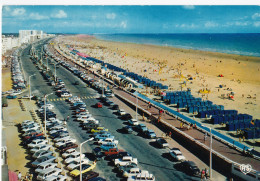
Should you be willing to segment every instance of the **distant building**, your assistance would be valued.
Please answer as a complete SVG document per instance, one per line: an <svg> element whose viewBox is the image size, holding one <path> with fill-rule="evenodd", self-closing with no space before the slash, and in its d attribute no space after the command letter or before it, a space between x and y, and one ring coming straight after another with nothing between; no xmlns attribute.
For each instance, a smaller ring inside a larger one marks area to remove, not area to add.
<svg viewBox="0 0 260 181"><path fill-rule="evenodd" d="M38 40L49 37L56 36L53 34L47 34L45 33L41 30L19 30L19 36L18 38L13 36L8 36L2 35L2 54L5 54L7 50L10 50L15 47L19 47L21 44L32 43Z"/></svg>
<svg viewBox="0 0 260 181"><path fill-rule="evenodd" d="M44 32L41 30L19 30L19 38L21 43L31 43L35 41L46 37L46 33L42 33Z"/></svg>
<svg viewBox="0 0 260 181"><path fill-rule="evenodd" d="M2 53L3 51L2 55L3 54L7 53L5 52L12 49L13 48L18 47L20 46L20 42L19 38L12 36L6 36L2 35Z"/></svg>

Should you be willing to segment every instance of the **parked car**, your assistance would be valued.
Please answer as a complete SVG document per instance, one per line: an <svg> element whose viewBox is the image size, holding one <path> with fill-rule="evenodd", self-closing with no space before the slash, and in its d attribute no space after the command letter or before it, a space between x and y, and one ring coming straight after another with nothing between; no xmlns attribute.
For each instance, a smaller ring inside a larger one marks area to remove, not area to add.
<svg viewBox="0 0 260 181"><path fill-rule="evenodd" d="M127 172L132 168L137 168L137 164L133 163L130 164L121 166L115 168L117 169L119 173L124 174L122 173Z"/></svg>
<svg viewBox="0 0 260 181"><path fill-rule="evenodd" d="M89 171L82 174L82 181L89 181L90 179L95 178L99 176L99 173L93 171ZM78 176L76 177L75 177L73 181L80 181L80 177Z"/></svg>
<svg viewBox="0 0 260 181"><path fill-rule="evenodd" d="M109 133L105 133L107 134L99 134L95 136L95 140L100 141L98 140L103 140L107 138L112 138L113 140L114 136L113 136Z"/></svg>
<svg viewBox="0 0 260 181"><path fill-rule="evenodd" d="M73 170L80 165L80 160L75 160L71 162L71 163L67 165L67 169L69 170ZM81 163L84 164L88 164L89 163L89 159L84 158L84 159L81 160Z"/></svg>
<svg viewBox="0 0 260 181"><path fill-rule="evenodd" d="M107 151L112 148L117 148L117 144L113 143L107 143L102 145L101 144L100 148L105 151Z"/></svg>
<svg viewBox="0 0 260 181"><path fill-rule="evenodd" d="M32 163L33 168L34 167L38 167L40 164L54 162L56 159L56 157L49 155L51 156L43 156L38 158L33 162Z"/></svg>
<svg viewBox="0 0 260 181"><path fill-rule="evenodd" d="M83 154L80 155L80 153L76 152L72 153L64 160L65 165L66 164L68 164L75 160L79 160L81 157L81 159L85 158L85 155Z"/></svg>
<svg viewBox="0 0 260 181"><path fill-rule="evenodd" d="M156 141L159 146L163 148L169 147L169 145L165 139L163 138L157 138Z"/></svg>
<svg viewBox="0 0 260 181"><path fill-rule="evenodd" d="M92 129L91 132L92 133L101 132L99 131L105 130L103 131L108 131L108 129L106 129L103 127L97 127L96 129Z"/></svg>
<svg viewBox="0 0 260 181"><path fill-rule="evenodd" d="M95 128L99 127L99 124L91 123L83 123L82 125L83 129L84 129L88 132L89 132L93 129L97 129Z"/></svg>
<svg viewBox="0 0 260 181"><path fill-rule="evenodd" d="M184 161L185 159L185 158L182 154L180 150L177 148L173 148L171 149L170 149L169 153L175 160L180 161Z"/></svg>
<svg viewBox="0 0 260 181"><path fill-rule="evenodd" d="M98 102L98 104L97 102L95 106L98 108L102 108L102 103Z"/></svg>
<svg viewBox="0 0 260 181"><path fill-rule="evenodd" d="M30 144L26 145L30 148L33 148L38 145L42 144L46 144L49 142L47 140L41 139L37 139L33 140Z"/></svg>
<svg viewBox="0 0 260 181"><path fill-rule="evenodd" d="M125 156L125 157L117 159L114 160L114 165L118 166L117 167L133 163L137 164L138 163L137 158L134 158L130 156Z"/></svg>
<svg viewBox="0 0 260 181"><path fill-rule="evenodd" d="M128 133L132 133L133 131L132 126L125 126L122 128L124 132Z"/></svg>
<svg viewBox="0 0 260 181"><path fill-rule="evenodd" d="M200 170L193 161L183 161L185 162L181 162L179 166L179 167L185 171L187 173L194 176L199 176L200 172Z"/></svg>
<svg viewBox="0 0 260 181"><path fill-rule="evenodd" d="M124 157L127 156L133 156L128 152L125 151L121 152L117 153L119 154L114 154L110 156L107 157L108 159L114 162L115 159L119 159Z"/></svg>
<svg viewBox="0 0 260 181"><path fill-rule="evenodd" d="M106 156L110 156L116 154L120 154L118 153L123 152L125 151L117 148L113 148L109 149L109 150L104 152L105 157Z"/></svg>
<svg viewBox="0 0 260 181"><path fill-rule="evenodd" d="M16 95L11 94L5 97L8 99L16 99L17 97L17 95Z"/></svg>
<svg viewBox="0 0 260 181"><path fill-rule="evenodd" d="M129 120L133 118L131 115L132 114L127 113L123 115L119 118L121 119L124 120Z"/></svg>
<svg viewBox="0 0 260 181"><path fill-rule="evenodd" d="M121 116L127 113L122 109L118 109L120 110L117 110L117 114Z"/></svg>
<svg viewBox="0 0 260 181"><path fill-rule="evenodd" d="M80 152L78 152L73 148L67 150L62 154L62 158L66 158L71 154L77 152L78 153Z"/></svg>
<svg viewBox="0 0 260 181"><path fill-rule="evenodd" d="M64 181L68 180L68 177L60 174L58 175L53 175L46 179L45 181Z"/></svg>
<svg viewBox="0 0 260 181"><path fill-rule="evenodd" d="M112 108L114 110L118 110L119 108L120 107L116 104L114 104Z"/></svg>
<svg viewBox="0 0 260 181"><path fill-rule="evenodd" d="M38 173L43 172L41 171L45 170L49 168L53 168L57 167L57 163L47 162L48 163L44 163L38 166L36 170L35 168L35 172Z"/></svg>
<svg viewBox="0 0 260 181"><path fill-rule="evenodd" d="M96 165L96 164L95 160L92 164L83 164L82 167L82 172L81 173L84 173L90 171L94 169ZM77 168L70 172L70 175L73 177L78 177L76 176L80 175L80 168L78 166Z"/></svg>
<svg viewBox="0 0 260 181"><path fill-rule="evenodd" d="M142 170L141 173L138 174L130 177L128 177L127 181L155 181L155 177L147 171L146 170Z"/></svg>
<svg viewBox="0 0 260 181"><path fill-rule="evenodd" d="M75 143L76 141L76 139L70 138L66 139L64 139L56 143L55 144L56 147L59 147L68 143Z"/></svg>
<svg viewBox="0 0 260 181"><path fill-rule="evenodd" d="M39 173L37 177L37 180L41 180L42 181L48 179L53 176L58 176L61 172L62 170L58 168L51 168L44 170L45 171Z"/></svg>
<svg viewBox="0 0 260 181"><path fill-rule="evenodd" d="M128 123L133 126L136 126L140 123L135 119L131 119L127 121L129 122Z"/></svg>
<svg viewBox="0 0 260 181"><path fill-rule="evenodd" d="M51 146L46 144L40 144L42 145L38 145L31 149L30 151L33 153L34 153L40 150L49 150Z"/></svg>
<svg viewBox="0 0 260 181"><path fill-rule="evenodd" d="M59 152L64 152L69 149L71 148L75 148L79 146L78 145L74 143L68 143L64 145L57 148L59 150L61 151Z"/></svg>
<svg viewBox="0 0 260 181"><path fill-rule="evenodd" d="M71 138L70 137L68 133L65 133L60 135L54 139L52 140L55 142L57 142L67 139Z"/></svg>
<svg viewBox="0 0 260 181"><path fill-rule="evenodd" d="M125 177L129 177L136 176L136 175L141 173L141 170L137 167L135 167L133 168L128 169L130 170L126 169L122 174L122 176Z"/></svg>
<svg viewBox="0 0 260 181"><path fill-rule="evenodd" d="M99 146L100 145L104 145L108 143L115 143L117 145L118 144L118 140L112 139L110 138L106 138L106 139L98 141Z"/></svg>
<svg viewBox="0 0 260 181"><path fill-rule="evenodd" d="M148 130L146 126L147 125L145 125L141 123L142 124L138 124L136 127L136 129L142 133L144 133Z"/></svg>
<svg viewBox="0 0 260 181"><path fill-rule="evenodd" d="M100 160L104 155L102 149L99 147L97 147L92 150L92 154L93 154L96 160Z"/></svg>
<svg viewBox="0 0 260 181"><path fill-rule="evenodd" d="M149 128L146 132L145 130L145 135L149 138L151 139L156 138L156 135L154 131L150 129Z"/></svg>
<svg viewBox="0 0 260 181"><path fill-rule="evenodd" d="M53 154L53 152L48 150L40 150L36 152L31 156L35 159L36 159L42 156L49 156Z"/></svg>

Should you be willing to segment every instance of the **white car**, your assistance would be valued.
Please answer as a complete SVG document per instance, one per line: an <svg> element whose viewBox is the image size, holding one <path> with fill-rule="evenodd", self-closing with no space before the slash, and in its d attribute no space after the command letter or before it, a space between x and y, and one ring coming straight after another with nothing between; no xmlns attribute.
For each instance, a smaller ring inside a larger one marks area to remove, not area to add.
<svg viewBox="0 0 260 181"><path fill-rule="evenodd" d="M35 96L33 95L29 96L27 95L25 96L20 97L23 99L30 99L31 97L31 99Z"/></svg>
<svg viewBox="0 0 260 181"><path fill-rule="evenodd" d="M23 128L22 131L26 133L27 132L31 130L37 130L39 127L39 125L35 125L37 124L27 127Z"/></svg>
<svg viewBox="0 0 260 181"><path fill-rule="evenodd" d="M33 153L34 153L40 150L49 150L51 147L51 145L45 144L40 144L42 145L38 145L31 149L30 151Z"/></svg>
<svg viewBox="0 0 260 181"><path fill-rule="evenodd" d="M45 109L45 107L48 109L53 109L54 107L55 106L51 104L48 104L41 106L41 109Z"/></svg>
<svg viewBox="0 0 260 181"><path fill-rule="evenodd" d="M59 124L55 126L50 128L50 130L60 130L64 128L65 127L60 124Z"/></svg>
<svg viewBox="0 0 260 181"><path fill-rule="evenodd" d="M43 172L43 170L45 170L49 168L55 168L57 165L57 163L42 163L44 164L40 164L36 170L35 168L35 171L36 173Z"/></svg>
<svg viewBox="0 0 260 181"><path fill-rule="evenodd" d="M93 118L91 114L86 114L88 115L82 115L79 117L77 117L78 122L79 121L83 121L82 122L86 120L96 119L94 117Z"/></svg>
<svg viewBox="0 0 260 181"><path fill-rule="evenodd" d="M71 142L74 143L76 142L76 139L70 138L69 139L65 139L60 141L60 142L55 143L55 146L59 147Z"/></svg>
<svg viewBox="0 0 260 181"><path fill-rule="evenodd" d="M67 150L62 154L63 159L64 158L66 158L71 154L75 152L77 152L74 148L72 148ZM78 152L78 153L79 153L80 152Z"/></svg>
<svg viewBox="0 0 260 181"><path fill-rule="evenodd" d="M128 123L131 125L135 126L139 125L139 122L135 119L132 119L128 120Z"/></svg>
<svg viewBox="0 0 260 181"><path fill-rule="evenodd" d="M76 160L72 161L69 165L68 163L67 168L69 170L73 170L80 165L80 160ZM89 159L85 158L81 160L81 163L84 164L88 164L89 163Z"/></svg>
<svg viewBox="0 0 260 181"><path fill-rule="evenodd" d="M175 160L180 161L184 161L186 158L182 155L181 151L177 148L172 148L169 152L170 154Z"/></svg>
<svg viewBox="0 0 260 181"><path fill-rule="evenodd" d="M141 173L138 174L134 176L128 177L127 181L155 181L155 177L147 171L146 170L142 170Z"/></svg>
<svg viewBox="0 0 260 181"><path fill-rule="evenodd" d="M68 134L61 134L61 135L54 139L53 141L55 142L59 142L65 139L69 139L70 137L70 135Z"/></svg>
<svg viewBox="0 0 260 181"><path fill-rule="evenodd" d="M137 158L134 158L130 156L125 156L122 158L116 159L114 160L114 164L117 166L122 166L127 165L133 163L135 163L137 166L138 160L137 162Z"/></svg>
<svg viewBox="0 0 260 181"><path fill-rule="evenodd" d="M86 110L85 112L81 112L78 114L76 114L76 117L79 118L86 116L92 116L92 114L88 114L90 113Z"/></svg>
<svg viewBox="0 0 260 181"><path fill-rule="evenodd" d="M80 153L75 152L73 153L66 158L64 162L67 164L72 163L70 162L77 160L75 161L80 160ZM81 154L81 159L84 159L85 157L85 155L83 154Z"/></svg>
<svg viewBox="0 0 260 181"><path fill-rule="evenodd" d="M57 175L59 176L54 175L50 177L44 180L47 181L64 181L68 180L68 177L63 175Z"/></svg>
<svg viewBox="0 0 260 181"><path fill-rule="evenodd" d="M126 113L123 109L119 109L117 112L120 116L127 114Z"/></svg>
<svg viewBox="0 0 260 181"><path fill-rule="evenodd" d="M91 122L95 124L99 124L99 121L94 118L89 118L91 119L85 120L84 119L83 123L91 123Z"/></svg>
<svg viewBox="0 0 260 181"><path fill-rule="evenodd" d="M107 138L103 140L99 140L98 143L99 144L101 145L109 143L115 143L117 145L119 143L118 140L116 140L112 138Z"/></svg>
<svg viewBox="0 0 260 181"><path fill-rule="evenodd" d="M46 144L49 142L47 140L41 139L36 139L34 140L29 144L28 145L29 148L32 148L38 145L42 144Z"/></svg>
<svg viewBox="0 0 260 181"><path fill-rule="evenodd" d="M66 128L62 128L58 130L57 129L53 130L50 131L49 134L52 134L57 132L61 130L63 131L67 131L67 129Z"/></svg>
<svg viewBox="0 0 260 181"><path fill-rule="evenodd" d="M122 177L130 177L135 176L140 173L141 173L141 170L137 167L133 168L132 168L127 172L128 171L124 171L122 175L124 176Z"/></svg>
<svg viewBox="0 0 260 181"><path fill-rule="evenodd" d="M23 127L32 123L33 123L35 122L30 120L26 120L22 122L21 126Z"/></svg>
<svg viewBox="0 0 260 181"><path fill-rule="evenodd" d="M58 122L62 123L63 122L58 119L53 117L54 118L48 118L47 122L48 121L54 122Z"/></svg>
<svg viewBox="0 0 260 181"><path fill-rule="evenodd" d="M21 91L15 91L11 94L16 95L18 95L24 93Z"/></svg>
<svg viewBox="0 0 260 181"><path fill-rule="evenodd" d="M64 92L66 93L61 94L61 97L71 97L73 95L68 93Z"/></svg>
<svg viewBox="0 0 260 181"><path fill-rule="evenodd" d="M48 150L40 150L36 152L35 152L32 157L35 159L36 159L42 156L48 156L53 155L53 152Z"/></svg>
<svg viewBox="0 0 260 181"><path fill-rule="evenodd" d="M47 179L51 177L52 176L58 176L62 171L61 169L57 168L50 168L45 170L44 170L38 174L37 179L38 180L42 181Z"/></svg>

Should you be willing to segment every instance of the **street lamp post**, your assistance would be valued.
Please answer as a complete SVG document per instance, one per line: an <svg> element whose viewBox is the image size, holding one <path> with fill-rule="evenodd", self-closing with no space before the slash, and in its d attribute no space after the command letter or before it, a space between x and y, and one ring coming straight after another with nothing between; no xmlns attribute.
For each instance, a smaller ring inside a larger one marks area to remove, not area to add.
<svg viewBox="0 0 260 181"><path fill-rule="evenodd" d="M31 102L31 88L30 79L31 77L37 75L35 74L31 75L29 77L29 96Z"/></svg>
<svg viewBox="0 0 260 181"><path fill-rule="evenodd" d="M56 81L56 67L58 63L56 64L55 65L55 83Z"/></svg>
<svg viewBox="0 0 260 181"><path fill-rule="evenodd" d="M212 179L212 129L209 127L204 126L206 125L201 125L204 127L209 128L210 132L210 161L209 165L210 169L209 168L210 179Z"/></svg>
<svg viewBox="0 0 260 181"><path fill-rule="evenodd" d="M46 136L46 100L48 96L54 94L52 93L45 95L44 98L44 120L45 124L44 122L45 126L45 138Z"/></svg>
<svg viewBox="0 0 260 181"><path fill-rule="evenodd" d="M136 120L138 120L138 98L136 93Z"/></svg>
<svg viewBox="0 0 260 181"><path fill-rule="evenodd" d="M81 157L82 159L82 145L87 142L90 141L91 141L95 138L93 137L85 141L80 144L80 181L82 181L82 162L81 164L82 160Z"/></svg>

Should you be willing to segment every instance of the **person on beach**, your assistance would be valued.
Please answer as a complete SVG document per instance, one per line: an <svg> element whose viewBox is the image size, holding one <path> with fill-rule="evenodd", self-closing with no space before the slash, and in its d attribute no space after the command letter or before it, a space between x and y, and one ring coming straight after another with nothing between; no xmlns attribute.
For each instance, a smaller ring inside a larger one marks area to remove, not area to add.
<svg viewBox="0 0 260 181"><path fill-rule="evenodd" d="M21 181L22 177L22 175L20 171L18 175L18 180Z"/></svg>

